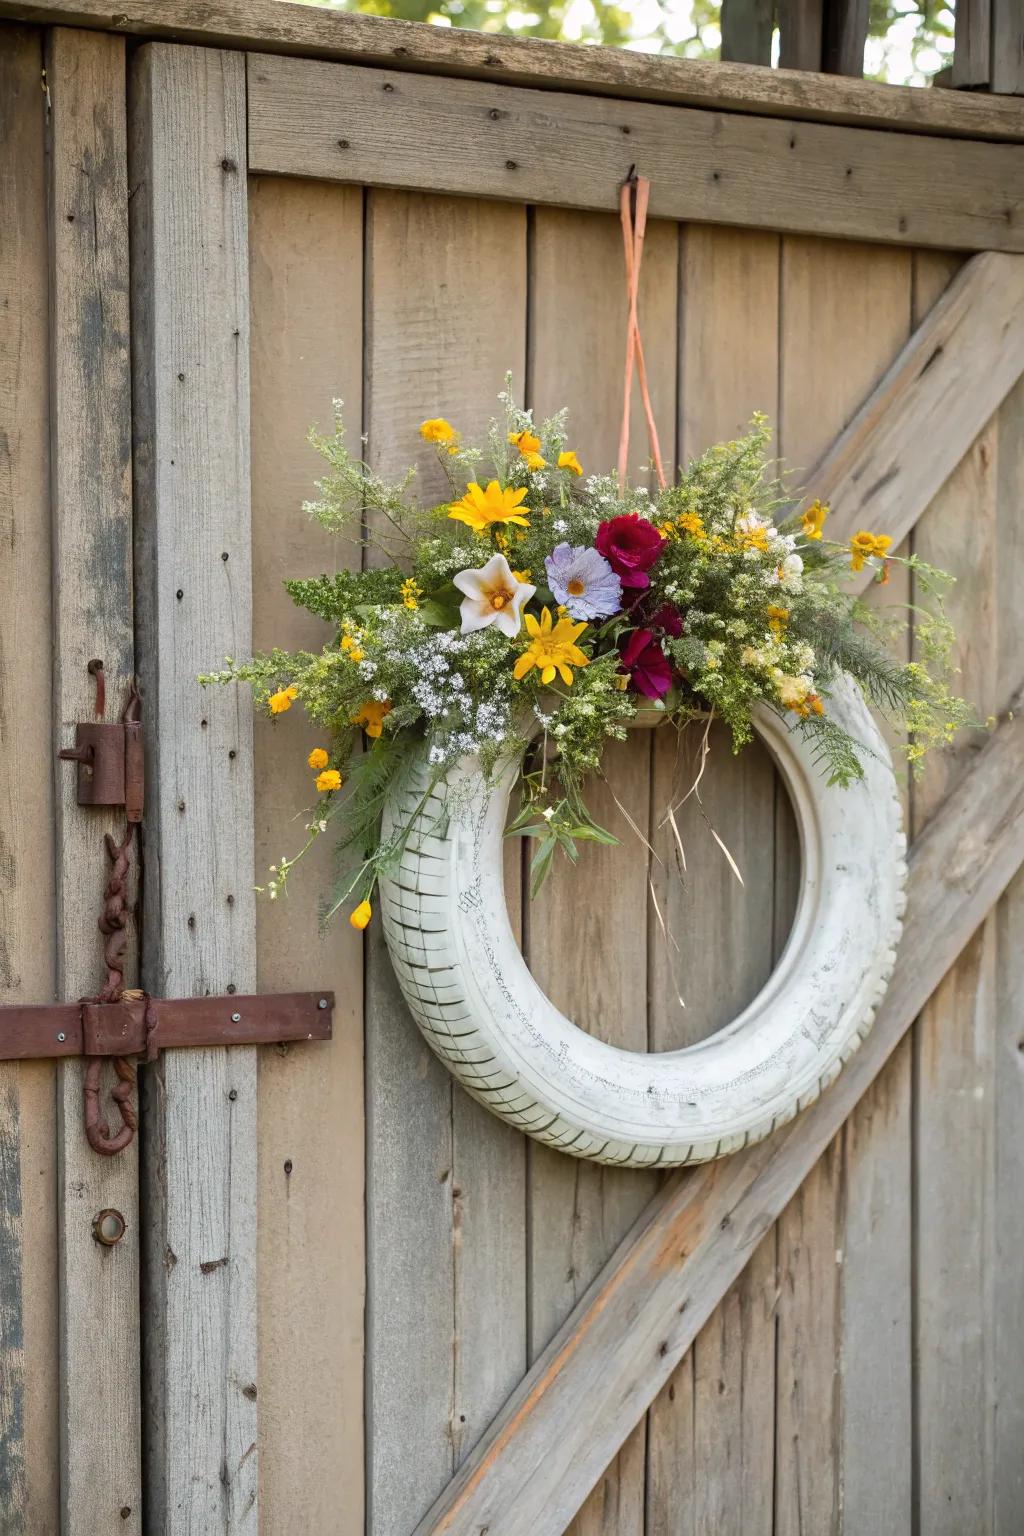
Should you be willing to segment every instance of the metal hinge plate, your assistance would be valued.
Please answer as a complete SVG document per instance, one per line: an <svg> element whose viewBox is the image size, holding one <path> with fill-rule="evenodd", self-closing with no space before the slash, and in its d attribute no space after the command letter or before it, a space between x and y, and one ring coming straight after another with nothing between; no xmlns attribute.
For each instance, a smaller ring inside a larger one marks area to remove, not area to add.
<svg viewBox="0 0 1024 1536"><path fill-rule="evenodd" d="M76 726L75 747L60 750L59 758L77 762L77 802L84 806L124 807L128 822L135 823L141 821L143 809L144 767L142 727L139 720L124 720L119 722L79 722Z"/></svg>

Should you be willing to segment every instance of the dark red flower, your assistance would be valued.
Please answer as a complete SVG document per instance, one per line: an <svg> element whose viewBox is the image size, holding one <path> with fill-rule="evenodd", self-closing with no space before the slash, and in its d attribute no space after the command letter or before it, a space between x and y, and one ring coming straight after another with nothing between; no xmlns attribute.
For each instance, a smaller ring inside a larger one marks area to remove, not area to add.
<svg viewBox="0 0 1024 1536"><path fill-rule="evenodd" d="M672 677L671 664L650 629L639 629L629 634L621 650L622 667L629 673L631 688L650 699L659 699L667 693L671 685Z"/></svg>
<svg viewBox="0 0 1024 1536"><path fill-rule="evenodd" d="M651 524L635 512L618 516L603 522L596 533L595 546L620 577L623 588L646 589L650 584L647 572L659 557L665 542L664 538Z"/></svg>
<svg viewBox="0 0 1024 1536"><path fill-rule="evenodd" d="M653 630L660 631L674 638L681 637L683 630L683 624L682 617L677 609L670 603L662 603L647 622Z"/></svg>

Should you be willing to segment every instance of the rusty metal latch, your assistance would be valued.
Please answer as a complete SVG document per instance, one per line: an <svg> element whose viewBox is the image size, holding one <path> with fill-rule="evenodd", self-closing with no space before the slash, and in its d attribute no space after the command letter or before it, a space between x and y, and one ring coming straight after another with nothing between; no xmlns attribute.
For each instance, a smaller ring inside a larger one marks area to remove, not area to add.
<svg viewBox="0 0 1024 1536"><path fill-rule="evenodd" d="M77 801L82 806L124 807L127 825L120 843L108 833L103 842L110 866L98 928L102 936L106 980L98 995L72 1004L0 1006L0 1060L84 1056L88 1062L84 1084L84 1128L91 1147L102 1155L115 1155L131 1143L139 1121L133 1098L136 1079L135 1055L152 1062L161 1048L252 1044L331 1039L334 994L330 992L162 1000L124 987L124 959L128 935L127 880L138 826L142 819L144 772L140 697L133 678L120 722L105 722L106 684L102 659L87 664L96 686L95 721L77 723L75 746L59 751L60 759L78 764ZM111 1095L120 1113L121 1125L113 1134L100 1109L100 1077L103 1058L111 1058L118 1080Z"/></svg>

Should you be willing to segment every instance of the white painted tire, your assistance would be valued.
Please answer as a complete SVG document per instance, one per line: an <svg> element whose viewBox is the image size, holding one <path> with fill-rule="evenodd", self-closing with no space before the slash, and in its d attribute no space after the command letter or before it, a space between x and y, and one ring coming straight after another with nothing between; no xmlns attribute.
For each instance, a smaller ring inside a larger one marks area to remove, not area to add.
<svg viewBox="0 0 1024 1536"><path fill-rule="evenodd" d="M807 741L766 708L755 722L787 782L802 841L802 888L792 932L779 965L760 993L732 1023L701 1043L670 1053L636 1053L611 1046L583 1032L556 1010L530 974L512 934L502 883L502 839L513 772L485 786L477 759L467 758L421 805L399 866L380 886L383 926L394 969L411 1012L433 1050L472 1095L495 1114L547 1144L578 1157L629 1166L669 1166L710 1160L763 1138L817 1098L867 1034L892 971L905 901L905 842L896 787L887 749L855 683L843 677L829 702L829 711L865 748L865 778L848 789L828 788ZM424 755L397 795L402 816L415 811L431 779ZM393 806L385 814L385 837L393 825Z"/></svg>

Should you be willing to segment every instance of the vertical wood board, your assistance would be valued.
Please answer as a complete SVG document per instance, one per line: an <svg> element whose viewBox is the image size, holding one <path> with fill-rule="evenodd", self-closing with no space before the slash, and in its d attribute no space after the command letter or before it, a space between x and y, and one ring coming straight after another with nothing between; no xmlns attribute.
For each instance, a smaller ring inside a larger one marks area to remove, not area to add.
<svg viewBox="0 0 1024 1536"><path fill-rule="evenodd" d="M368 1256L368 1519L375 1536L407 1536L525 1371L524 1144L517 1132L497 1121L455 1086L416 1028L397 988L379 931L371 927L367 955L366 1065ZM526 350L526 213L521 207L376 191L369 195L365 318L367 455L376 471L397 478L414 461L424 502L446 495L436 456L417 436L424 418L445 415L468 440L481 440L509 368L521 388Z"/></svg>
<svg viewBox="0 0 1024 1536"><path fill-rule="evenodd" d="M260 992L333 987L336 999L332 1042L261 1049L258 1078L258 1260L260 1509L264 1530L284 1533L294 1526L352 1536L363 1533L363 1311L364 1301L362 943L343 917L321 931L318 906L333 876L333 851L325 838L297 871L286 900L257 902L257 984ZM358 543L325 533L302 509L323 464L304 439L312 422L328 431L335 396L358 426L361 417L363 201L361 190L261 178L249 186L252 405L254 646L319 649L331 636L323 622L295 607L282 586L284 579L360 563ZM304 839L302 809L315 799L307 753L322 741L297 711L255 724L256 865L259 884L283 852L293 855Z"/></svg>
<svg viewBox="0 0 1024 1536"><path fill-rule="evenodd" d="M153 44L133 59L132 134L135 437L140 669L152 745L147 766L145 986L166 996L250 991L255 987L252 721L249 701L234 690L201 694L196 674L248 653L251 635L251 540L249 498L249 342L244 59L238 54ZM145 1357L147 1403L147 1532L253 1532L256 1528L256 1055L251 1048L168 1052L147 1075L145 1163L147 1210Z"/></svg>
<svg viewBox="0 0 1024 1536"><path fill-rule="evenodd" d="M112 37L55 28L48 37L50 256L51 493L54 579L53 721L59 746L74 745L74 721L95 718L95 684L86 667L91 657L103 660L110 718L120 715L134 674L127 149L124 41ZM88 1146L83 1127L84 1063L67 1061L58 1066L61 1352L61 1530L100 1530L116 1521L127 1532L141 1532L138 1149L134 1142L115 1158L100 1157ZM109 872L103 834L123 840L124 812L83 809L77 805L75 768L58 761L56 771L57 905L57 990L62 1000L94 995L105 978L98 921ZM124 1239L107 1250L92 1238L93 1217L104 1208L117 1208L128 1223ZM107 1347L95 1349L96 1315L104 1319ZM106 1067L103 1086L108 1095L115 1078ZM112 1104L104 1112L120 1127Z"/></svg>
<svg viewBox="0 0 1024 1536"><path fill-rule="evenodd" d="M51 686L51 550L48 459L48 349L47 214L44 164L45 102L40 86L43 63L42 35L36 28L0 26L0 380L0 1004L42 1002L56 997L53 776L47 769L54 743L47 702ZM59 1528L59 1460L55 1070L53 1063L0 1063L0 1528L14 1536L49 1536Z"/></svg>

